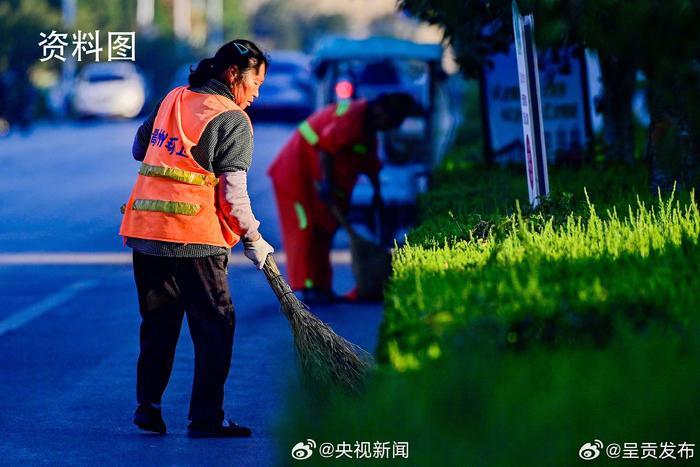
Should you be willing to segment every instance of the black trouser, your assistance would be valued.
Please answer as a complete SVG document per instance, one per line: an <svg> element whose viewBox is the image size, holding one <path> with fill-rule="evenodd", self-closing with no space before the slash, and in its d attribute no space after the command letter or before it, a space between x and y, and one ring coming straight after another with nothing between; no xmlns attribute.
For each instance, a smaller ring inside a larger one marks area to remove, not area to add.
<svg viewBox="0 0 700 467"><path fill-rule="evenodd" d="M235 317L227 279L227 254L200 258L171 258L147 255L134 250L133 264L142 321L140 329L140 352L137 368L137 400L139 404L146 403L159 404L171 373L176 347L185 311L194 346L195 358L194 379L188 418L193 421L210 422L219 422L223 420L224 387L231 363Z"/></svg>

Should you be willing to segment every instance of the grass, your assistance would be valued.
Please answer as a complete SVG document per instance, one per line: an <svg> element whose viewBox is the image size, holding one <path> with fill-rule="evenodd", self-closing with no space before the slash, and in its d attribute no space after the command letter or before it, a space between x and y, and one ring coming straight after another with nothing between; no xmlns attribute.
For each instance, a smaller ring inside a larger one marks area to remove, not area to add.
<svg viewBox="0 0 700 467"><path fill-rule="evenodd" d="M288 446L308 438L321 442L388 441L408 441L410 450L407 466L514 466L577 465L579 447L598 438L605 443L646 442L693 442L700 437L700 427L695 420L700 398L694 390L700 382L700 373L692 370L700 355L697 344L688 345L666 335L647 332L626 334L603 349L565 348L553 353L541 348L525 352L499 352L485 348L478 339L466 338L453 350L460 353L427 364L419 371L399 373L387 370L377 372L363 398L349 398L321 405L301 395L296 396L288 414L293 423L287 424L280 435L285 449L281 456L289 456ZM353 465L351 460L323 459L316 454L306 462L312 465ZM392 462L361 460L372 465L384 465ZM596 461L607 465L604 458Z"/></svg>
<svg viewBox="0 0 700 467"><path fill-rule="evenodd" d="M387 293L385 318L379 355L399 370L417 368L423 359L440 357L442 338L452 330L488 324L495 338L508 344L521 346L533 341L554 345L568 344L580 339L602 344L610 334L615 320L625 319L640 326L649 319L684 327L697 320L695 291L700 287L700 249L698 245L700 218L697 205L692 197L684 206L679 200L659 198L656 206L648 206L640 200L621 217L615 208L601 216L589 202L587 217L570 214L556 226L552 217L545 221L526 219L518 212L507 217L501 239L493 231L488 237L446 242L441 246L408 244L395 253L393 277Z"/></svg>
<svg viewBox="0 0 700 467"><path fill-rule="evenodd" d="M381 365L372 376L362 397L319 400L305 395L296 396L282 439L286 442L309 438L332 442L359 440L410 441L412 465L570 465L578 461L578 450L585 442L694 442L700 435L700 427L694 418L700 403L696 388L700 382L700 373L695 370L700 352L700 244L700 213L693 193L648 194L644 168L597 166L576 170L553 168L550 172L551 197L535 210L527 206L523 167L492 169L449 158L421 203L421 224L409 233L406 244L395 252L392 277L385 295L385 314L376 355ZM318 457L306 461L316 465L334 464Z"/></svg>

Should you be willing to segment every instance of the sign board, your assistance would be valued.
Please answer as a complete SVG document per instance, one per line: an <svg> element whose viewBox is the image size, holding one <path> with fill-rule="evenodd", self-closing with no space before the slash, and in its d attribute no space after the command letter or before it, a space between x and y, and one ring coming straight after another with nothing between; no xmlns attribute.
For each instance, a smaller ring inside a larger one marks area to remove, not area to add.
<svg viewBox="0 0 700 467"><path fill-rule="evenodd" d="M541 109L547 158L550 163L561 157L579 157L592 137L592 103L589 97L589 84L595 82L595 76L589 79L592 64L583 53L577 53L571 48L546 50L537 55L541 91ZM494 161L502 164L522 162L527 149L523 129L522 108L516 47L518 38L516 34L516 40L507 53L496 54L489 57L492 66L485 67L482 76L482 105L485 143ZM514 27L517 20L520 24L520 44L524 48L524 19L514 10Z"/></svg>
<svg viewBox="0 0 700 467"><path fill-rule="evenodd" d="M560 50L554 59L552 50L539 54L542 111L549 162L553 162L557 153L566 153L586 146L590 136L589 122L590 108L586 108L587 94L583 75L587 72L584 58L575 57L571 50ZM493 67L485 69L483 75L486 113L483 118L487 125L492 152L497 162L513 162L513 146L519 145L518 151L524 147L521 118L520 95L515 47L513 46L508 54L498 54L490 57ZM517 161L521 160L519 151Z"/></svg>
<svg viewBox="0 0 700 467"><path fill-rule="evenodd" d="M542 112L549 163L554 161L557 154L566 154L572 151L579 151L589 142L592 132L591 103L587 106L588 97L587 81L584 77L588 72L585 57L576 57L572 51L564 49L557 52L557 57L549 50L539 54ZM496 162L503 163L519 162L524 144L522 128L520 96L516 53L514 45L507 54L498 54L490 57L493 66L484 70L482 88L484 95L484 118L490 150Z"/></svg>
<svg viewBox="0 0 700 467"><path fill-rule="evenodd" d="M520 92L519 96L524 146L524 151L530 204L537 206L539 197L548 195L549 191L546 148L540 93L539 76L536 48L534 42L534 19L532 15L522 17L519 13L515 0L513 0L513 20L517 66L517 75Z"/></svg>

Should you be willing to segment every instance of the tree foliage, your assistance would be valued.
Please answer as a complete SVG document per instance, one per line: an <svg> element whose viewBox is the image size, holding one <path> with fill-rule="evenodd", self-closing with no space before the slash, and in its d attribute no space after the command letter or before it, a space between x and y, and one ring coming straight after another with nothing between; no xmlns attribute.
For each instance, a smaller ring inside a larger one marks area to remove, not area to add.
<svg viewBox="0 0 700 467"><path fill-rule="evenodd" d="M249 33L249 24L247 15L240 14L244 9L243 0L224 0L224 15L223 20L225 40L228 41L238 38L247 37Z"/></svg>
<svg viewBox="0 0 700 467"><path fill-rule="evenodd" d="M407 13L429 23L443 28L444 38L453 47L456 60L465 76L469 78L478 78L484 65L488 63L489 57L495 53L507 51L512 41L511 0L496 0L492 1L474 0L457 1L451 0L398 0L398 6Z"/></svg>
<svg viewBox="0 0 700 467"><path fill-rule="evenodd" d="M97 2L90 2L77 0L77 24L76 29L79 28L84 31L93 31L97 29L105 32L112 31L135 31L136 25L136 0L105 0Z"/></svg>
<svg viewBox="0 0 700 467"><path fill-rule="evenodd" d="M0 74L11 69L24 73L39 61L41 49L36 45L41 41L40 32L48 34L52 28L57 28L60 19L56 13L50 9L44 0L34 0L14 1L0 0Z"/></svg>
<svg viewBox="0 0 700 467"><path fill-rule="evenodd" d="M347 32L347 21L343 15L310 15L306 12L299 10L285 0L270 0L259 7L251 18L252 30L256 38L260 39L269 47L281 49L291 49L310 50L318 38L330 34L338 34Z"/></svg>
<svg viewBox="0 0 700 467"><path fill-rule="evenodd" d="M697 26L700 22L700 1L694 0L523 0L519 2L521 11L535 13L538 47L576 45L597 51L600 60L604 89L602 109L605 120L605 135L611 158L632 163L633 155L631 100L635 90L637 71L643 72L647 79L652 123L649 134L649 162L653 165L652 179L658 167L666 165L666 179L692 178L693 166L700 148L700 37L697 33ZM399 7L423 20L444 27L444 39L454 47L458 61L466 77L476 77L492 53L505 50L512 41L511 0L469 0L458 2L451 0L398 0Z"/></svg>

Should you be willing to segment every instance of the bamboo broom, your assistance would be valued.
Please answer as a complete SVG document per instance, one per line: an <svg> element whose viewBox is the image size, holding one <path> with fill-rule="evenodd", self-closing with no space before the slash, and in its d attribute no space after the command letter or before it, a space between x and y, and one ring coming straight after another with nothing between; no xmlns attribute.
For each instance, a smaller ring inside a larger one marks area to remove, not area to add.
<svg viewBox="0 0 700 467"><path fill-rule="evenodd" d="M297 298L281 274L271 254L266 259L263 270L272 289L280 302L282 312L290 322L295 346L303 374L312 381L323 384L330 384L352 394L360 393L364 386L364 375L374 364L371 354L334 333L332 329L312 313L306 305Z"/></svg>
<svg viewBox="0 0 700 467"><path fill-rule="evenodd" d="M391 252L382 246L362 237L352 226L342 214L336 205L332 205L329 209L337 221L347 232L349 236L352 261L352 270L356 285L359 298L363 300L381 300L386 282L391 273L391 265L392 257Z"/></svg>

